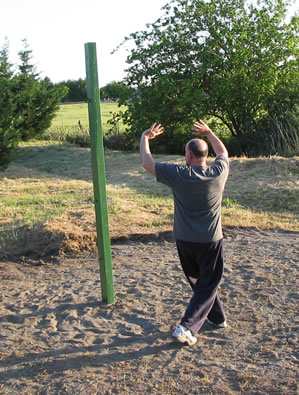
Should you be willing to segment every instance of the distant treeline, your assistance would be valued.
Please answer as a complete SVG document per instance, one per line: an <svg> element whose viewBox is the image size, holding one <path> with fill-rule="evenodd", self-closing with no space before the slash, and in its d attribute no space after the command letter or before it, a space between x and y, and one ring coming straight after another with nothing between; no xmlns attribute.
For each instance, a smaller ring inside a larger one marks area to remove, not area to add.
<svg viewBox="0 0 299 395"><path fill-rule="evenodd" d="M87 101L87 87L86 80L81 78L77 80L68 80L59 82L54 85L60 87L67 87L68 91L66 95L62 100L62 103L71 102L76 102ZM120 97L123 97L126 92L130 89L122 82L113 81L100 88L100 94L101 100L119 101Z"/></svg>

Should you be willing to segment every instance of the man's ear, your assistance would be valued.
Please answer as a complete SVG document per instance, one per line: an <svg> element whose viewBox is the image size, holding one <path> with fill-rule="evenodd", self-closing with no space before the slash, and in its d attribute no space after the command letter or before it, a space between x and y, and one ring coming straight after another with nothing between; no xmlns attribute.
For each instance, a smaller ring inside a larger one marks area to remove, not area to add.
<svg viewBox="0 0 299 395"><path fill-rule="evenodd" d="M187 154L188 160L189 162L193 160L194 158L194 153L193 155L192 151L189 150L188 155Z"/></svg>

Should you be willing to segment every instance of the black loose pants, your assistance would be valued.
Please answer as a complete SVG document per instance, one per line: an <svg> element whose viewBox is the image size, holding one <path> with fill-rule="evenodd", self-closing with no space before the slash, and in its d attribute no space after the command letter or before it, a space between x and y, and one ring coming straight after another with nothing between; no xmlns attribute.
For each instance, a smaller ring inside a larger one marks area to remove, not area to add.
<svg viewBox="0 0 299 395"><path fill-rule="evenodd" d="M176 241L178 253L183 270L193 291L193 295L188 305L180 324L187 328L195 335L202 326L207 318L215 324L219 324L226 320L226 316L219 298L217 292L223 273L224 264L223 251L223 239L215 242L203 244L199 243L188 242L180 240Z"/></svg>

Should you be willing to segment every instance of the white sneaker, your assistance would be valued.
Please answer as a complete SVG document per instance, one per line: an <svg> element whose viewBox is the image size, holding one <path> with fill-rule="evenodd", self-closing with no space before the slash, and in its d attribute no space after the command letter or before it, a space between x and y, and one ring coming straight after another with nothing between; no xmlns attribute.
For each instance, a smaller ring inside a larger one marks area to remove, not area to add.
<svg viewBox="0 0 299 395"><path fill-rule="evenodd" d="M207 322L212 325L219 328L225 328L227 327L227 323L226 320L219 324L216 324L211 321L208 319L207 318Z"/></svg>
<svg viewBox="0 0 299 395"><path fill-rule="evenodd" d="M182 343L183 343L187 342L190 346L194 345L197 341L197 338L193 336L190 330L181 325L179 325L174 331L172 334L172 336Z"/></svg>

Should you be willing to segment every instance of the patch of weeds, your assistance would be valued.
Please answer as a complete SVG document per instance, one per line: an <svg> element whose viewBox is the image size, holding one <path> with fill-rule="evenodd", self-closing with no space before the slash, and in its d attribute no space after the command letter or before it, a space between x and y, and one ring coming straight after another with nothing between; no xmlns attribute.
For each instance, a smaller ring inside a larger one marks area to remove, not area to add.
<svg viewBox="0 0 299 395"><path fill-rule="evenodd" d="M80 124L74 127L70 126L65 126L53 127L47 130L43 137L48 140L53 141L67 142L69 143L78 145L82 147L90 147L90 137L89 128L83 127Z"/></svg>
<svg viewBox="0 0 299 395"><path fill-rule="evenodd" d="M162 218L153 220L150 219L149 218L147 222L141 225L142 226L146 228L158 228L166 226L172 226L172 216L163 216Z"/></svg>
<svg viewBox="0 0 299 395"><path fill-rule="evenodd" d="M111 214L116 214L120 212L121 210L121 208L117 205L108 205L108 213Z"/></svg>
<svg viewBox="0 0 299 395"><path fill-rule="evenodd" d="M211 382L211 378L209 376L205 375L204 377L200 379L200 382L203 384L210 384Z"/></svg>
<svg viewBox="0 0 299 395"><path fill-rule="evenodd" d="M136 195L135 199L134 199L138 205L153 212L154 211L160 211L165 213L164 209L172 209L173 207L173 201L171 197L166 197L158 195Z"/></svg>
<svg viewBox="0 0 299 395"><path fill-rule="evenodd" d="M162 226L170 224L170 222L169 218L161 218L160 220L152 221L152 226L155 227L162 227Z"/></svg>
<svg viewBox="0 0 299 395"><path fill-rule="evenodd" d="M255 374L247 373L243 372L238 374L238 377L241 382L241 383L246 384L256 382L259 378L259 376Z"/></svg>
<svg viewBox="0 0 299 395"><path fill-rule="evenodd" d="M17 249L23 245L22 241L20 240L20 236L21 230L17 228L15 229L11 229L4 231L0 233L0 255L4 254L6 252L5 251L9 250L11 245L13 245L15 249Z"/></svg>
<svg viewBox="0 0 299 395"><path fill-rule="evenodd" d="M233 207L235 205L236 201L233 199L228 197L224 199L223 198L222 205L225 207Z"/></svg>

